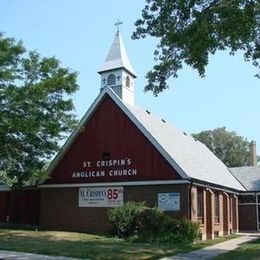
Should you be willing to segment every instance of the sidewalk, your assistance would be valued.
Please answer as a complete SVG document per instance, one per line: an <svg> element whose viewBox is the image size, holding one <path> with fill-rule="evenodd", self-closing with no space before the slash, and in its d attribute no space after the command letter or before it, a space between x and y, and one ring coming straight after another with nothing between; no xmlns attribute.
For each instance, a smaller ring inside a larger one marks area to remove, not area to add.
<svg viewBox="0 0 260 260"><path fill-rule="evenodd" d="M186 260L190 259L194 260L205 259L211 259L219 255L233 250L237 248L242 244L251 241L255 240L259 238L260 238L260 233L239 233L239 235L244 235L241 237L237 238L226 241L221 243L206 247L202 249L194 251L188 253L178 254L172 257L169 257L163 258L160 260Z"/></svg>
<svg viewBox="0 0 260 260"><path fill-rule="evenodd" d="M50 256L37 254L27 253L18 252L6 251L0 250L0 260L4 259L5 260L74 260L77 258L62 257L60 256Z"/></svg>

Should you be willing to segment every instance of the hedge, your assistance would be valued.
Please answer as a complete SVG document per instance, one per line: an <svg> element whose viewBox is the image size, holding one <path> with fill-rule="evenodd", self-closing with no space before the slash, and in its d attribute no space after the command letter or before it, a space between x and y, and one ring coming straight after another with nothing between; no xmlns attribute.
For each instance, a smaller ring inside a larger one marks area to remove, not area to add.
<svg viewBox="0 0 260 260"><path fill-rule="evenodd" d="M175 219L167 215L163 212L156 208L149 208L142 202L126 202L121 206L108 211L111 228L110 233L115 236L122 238L131 239L135 241L152 242L163 242L186 243L190 243L199 237L199 224L186 219Z"/></svg>

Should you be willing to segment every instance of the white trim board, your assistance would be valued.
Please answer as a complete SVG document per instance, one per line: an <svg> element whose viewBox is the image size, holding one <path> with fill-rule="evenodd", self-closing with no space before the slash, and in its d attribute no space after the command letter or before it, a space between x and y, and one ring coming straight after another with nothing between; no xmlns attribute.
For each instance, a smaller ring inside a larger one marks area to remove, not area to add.
<svg viewBox="0 0 260 260"><path fill-rule="evenodd" d="M142 181L122 182L113 182L93 183L83 183L63 184L44 184L37 186L40 188L64 188L83 187L97 187L116 186L140 186L159 185L179 184L190 184L190 181L188 180L158 180L154 181Z"/></svg>
<svg viewBox="0 0 260 260"><path fill-rule="evenodd" d="M231 193L234 194L239 195L239 192L235 191L230 190L232 189L224 188L216 187L216 186L209 184L201 184L197 182L192 182L192 186L193 185L197 186L211 189L220 191L225 192Z"/></svg>
<svg viewBox="0 0 260 260"><path fill-rule="evenodd" d="M239 203L237 204L242 206L245 205L256 205L258 203Z"/></svg>

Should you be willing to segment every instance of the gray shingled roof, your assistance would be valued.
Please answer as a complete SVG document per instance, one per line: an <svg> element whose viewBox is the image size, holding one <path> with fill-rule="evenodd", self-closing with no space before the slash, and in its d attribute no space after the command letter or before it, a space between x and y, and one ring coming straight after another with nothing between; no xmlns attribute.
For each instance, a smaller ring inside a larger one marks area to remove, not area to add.
<svg viewBox="0 0 260 260"><path fill-rule="evenodd" d="M169 154L185 173L190 178L207 182L231 188L239 190L245 190L244 188L229 171L226 165L215 156L206 146L189 135L179 130L170 124L140 108L126 105L131 112L137 119L150 133L164 150Z"/></svg>
<svg viewBox="0 0 260 260"><path fill-rule="evenodd" d="M248 191L260 191L260 167L254 166L247 166L243 167L236 167L230 168L230 170L233 174L245 187Z"/></svg>

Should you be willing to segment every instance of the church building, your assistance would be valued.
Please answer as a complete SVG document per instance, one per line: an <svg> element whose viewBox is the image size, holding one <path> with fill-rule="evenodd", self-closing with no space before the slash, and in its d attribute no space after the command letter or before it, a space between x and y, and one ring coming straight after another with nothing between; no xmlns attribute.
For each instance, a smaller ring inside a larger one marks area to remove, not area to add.
<svg viewBox="0 0 260 260"><path fill-rule="evenodd" d="M40 185L41 196L39 224L42 229L81 231L102 234L108 233L109 227L107 209L119 206L128 201L144 201L147 206L157 207L173 217L178 218L187 218L200 223L201 239L212 238L238 231L238 193L246 190L224 164L203 144L186 133L177 129L169 123L150 112L135 105L135 84L136 74L130 62L120 34L118 29L105 61L99 71L101 82L100 93L81 120L79 128L73 132L53 161L49 168L49 178Z"/></svg>

